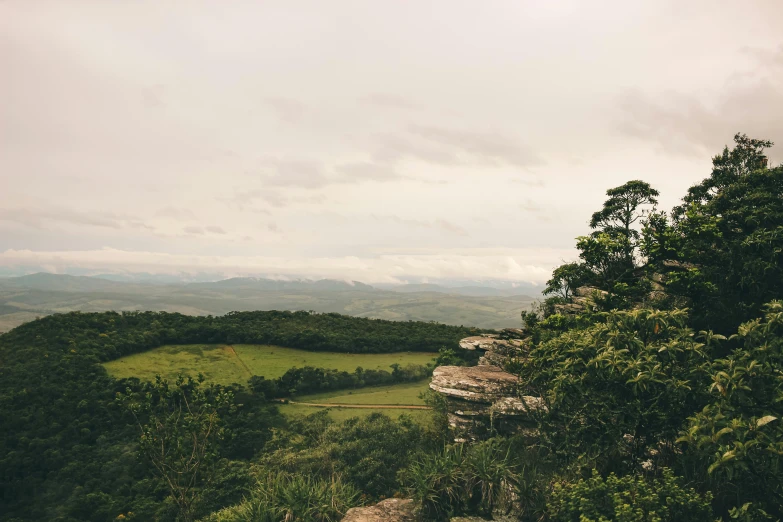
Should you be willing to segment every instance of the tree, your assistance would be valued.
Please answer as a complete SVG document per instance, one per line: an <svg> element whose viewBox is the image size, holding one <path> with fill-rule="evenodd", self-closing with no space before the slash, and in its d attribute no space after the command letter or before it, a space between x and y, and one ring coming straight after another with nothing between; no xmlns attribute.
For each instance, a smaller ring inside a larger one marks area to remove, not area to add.
<svg viewBox="0 0 783 522"><path fill-rule="evenodd" d="M566 263L555 269L543 293L546 295L552 294L556 294L564 299L570 298L574 290L585 282L587 275L587 271L582 263Z"/></svg>
<svg viewBox="0 0 783 522"><path fill-rule="evenodd" d="M226 432L221 423L220 412L232 406L233 394L215 386L201 387L204 377L200 374L197 380L179 375L173 385L158 376L155 383L148 383L137 393L128 388L125 393L118 395L118 400L127 405L140 432L139 453L149 461L158 476L166 483L171 498L177 506L181 520L188 522L195 520L195 510L202 488L208 484L212 478L219 458L219 441L225 437Z"/></svg>
<svg viewBox="0 0 783 522"><path fill-rule="evenodd" d="M739 324L759 315L763 304L783 295L783 167L769 168L763 152L772 142L752 139L739 134L735 138L735 147L713 158L713 168L710 177L690 188L681 206L674 209L670 220L660 215L652 215L644 231L643 250L650 255L650 267L664 276L663 281L668 294L681 298L692 310L691 315L695 329L712 329L726 333L734 331Z"/></svg>
<svg viewBox="0 0 783 522"><path fill-rule="evenodd" d="M750 174L754 172L768 168L768 160L763 151L773 145L772 141L748 138L746 134L738 133L734 137L735 146L730 150L727 145L721 154L713 157L713 169L709 177L689 189L687 194L683 199L684 205L675 208L675 214L682 215L692 203L702 205L708 203L720 194L722 190Z"/></svg>
<svg viewBox="0 0 783 522"><path fill-rule="evenodd" d="M632 180L620 186L607 190L606 194L610 197L604 202L603 208L592 215L589 226L593 229L612 235L618 234L628 240L623 242L624 253L626 261L632 264L633 260L634 249L639 238L639 232L632 227L645 215L644 205L656 206L659 192L651 187L648 183L638 180Z"/></svg>

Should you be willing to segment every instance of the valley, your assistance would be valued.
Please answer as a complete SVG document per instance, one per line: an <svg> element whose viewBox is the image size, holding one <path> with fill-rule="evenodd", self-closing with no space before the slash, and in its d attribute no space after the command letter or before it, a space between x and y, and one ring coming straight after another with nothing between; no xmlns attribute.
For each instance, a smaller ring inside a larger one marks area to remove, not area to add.
<svg viewBox="0 0 783 522"><path fill-rule="evenodd" d="M146 281L116 281L98 277L39 273L16 277L0 278L0 333L41 316L72 311L93 312L109 311L163 311L194 315L220 315L234 311L271 310L303 310L399 321L417 320L494 329L519 326L519 311L530 309L538 292L531 287L504 290L488 287L446 287L434 285L402 285L380 288L360 283L329 280L311 281L283 281L244 277L211 282L178 283Z"/></svg>
<svg viewBox="0 0 783 522"><path fill-rule="evenodd" d="M358 368L389 371L392 364L404 366L411 364L424 365L433 361L437 354L424 352L407 352L360 354L312 351L277 346L241 344L233 345L209 344L193 344L189 345L169 345L106 362L104 366L112 377L119 378L136 377L143 380L153 380L157 374L170 379L175 378L179 373L192 375L203 374L208 382L221 385L244 384L254 375L272 379L282 377L290 368L307 366L352 372Z"/></svg>

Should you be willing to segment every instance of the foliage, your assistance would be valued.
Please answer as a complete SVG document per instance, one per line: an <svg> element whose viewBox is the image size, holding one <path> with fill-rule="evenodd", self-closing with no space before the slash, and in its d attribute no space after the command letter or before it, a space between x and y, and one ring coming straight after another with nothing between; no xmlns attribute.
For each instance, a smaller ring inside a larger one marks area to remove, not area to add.
<svg viewBox="0 0 783 522"><path fill-rule="evenodd" d="M669 469L663 469L661 477L653 479L647 479L640 475L619 478L611 473L605 480L594 470L591 478L582 479L575 483L569 482L557 482L548 507L549 519L555 522L675 522L679 521L700 522L709 522L713 520L709 494L702 496L693 489L685 488Z"/></svg>
<svg viewBox="0 0 783 522"><path fill-rule="evenodd" d="M552 276L548 281L544 290L544 295L555 294L564 299L569 299L572 295L574 290L586 282L589 275L584 264L576 263L567 263L558 267L553 271Z"/></svg>
<svg viewBox="0 0 783 522"><path fill-rule="evenodd" d="M771 500L777 507L771 510L778 517L783 516L783 454L783 342L783 304L774 301L766 307L764 320L757 319L742 325L733 339L738 346L728 357L714 361L711 367L711 399L704 409L694 415L690 420L690 424L680 440L692 451L698 452L708 465L707 470L715 480L728 486L736 496L745 500L763 504Z"/></svg>
<svg viewBox="0 0 783 522"><path fill-rule="evenodd" d="M406 466L414 453L427 445L426 434L422 427L403 415L397 422L377 412L363 418L354 417L342 423L336 423L329 418L327 412L323 411L306 417L293 419L286 430L276 430L273 440L268 444L266 452L258 461L266 469L300 474L327 479L338 472L345 482L352 484L368 498L375 499L391 496L398 491L396 475L398 471Z"/></svg>
<svg viewBox="0 0 783 522"><path fill-rule="evenodd" d="M446 520L450 515L470 513L491 516L495 509L507 510L511 507L513 488L518 475L508 452L504 451L497 440L489 440L469 446L459 444L445 447L442 452L425 454L415 460L401 475L410 495L418 502L425 517L437 520Z"/></svg>
<svg viewBox="0 0 783 522"><path fill-rule="evenodd" d="M275 343L308 349L361 353L408 351L434 352L441 347L455 347L460 338L475 334L478 330L427 323L398 323L303 312L256 312L231 314L221 317L191 317L178 314L148 312L55 314L23 325L0 336L0 468L0 518L19 521L56 520L60 522L106 521L131 511L138 520L171 520L176 512L175 504L167 502L168 486L149 472L148 464L138 461L133 450L138 440L138 428L126 420L126 411L116 405L114 395L145 386L137 379L115 380L108 376L100 363L124 355L141 352L168 343ZM261 451L272 436L270 430L285 423L274 405L266 403L263 397L237 386L230 387L237 400L236 409L220 415L231 436L220 442L221 453L230 459L249 459ZM215 502L198 508L216 510L241 495L246 481L233 463L222 463L213 485L224 484L227 489L210 493Z"/></svg>
<svg viewBox="0 0 783 522"><path fill-rule="evenodd" d="M342 480L338 474L327 479L314 478L299 474L275 473L264 476L251 491L250 495L239 504L215 513L203 520L203 522L275 522L286 521L309 522L338 522L349 508L357 504L358 490Z"/></svg>
<svg viewBox="0 0 783 522"><path fill-rule="evenodd" d="M188 522L194 520L194 508L200 497L203 487L211 481L219 458L218 443L226 435L220 419L220 410L229 408L233 400L233 394L218 387L202 388L203 376L196 380L180 376L173 384L158 377L155 383L146 383L137 392L128 387L125 394L118 394L118 401L128 407L140 432L139 453L151 463L157 474L166 483L171 497L178 507L181 520Z"/></svg>
<svg viewBox="0 0 783 522"><path fill-rule="evenodd" d="M658 459L672 458L671 451L684 420L706 402L707 363L712 339L697 340L686 324L688 315L683 311L658 311L640 309L631 311L617 311L600 314L600 321L585 329L572 329L531 349L528 364L523 367L520 377L532 393L545 399L548 409L540 418L541 442L548 445L566 464L581 460L585 466L601 465L632 471L654 451Z"/></svg>
<svg viewBox="0 0 783 522"><path fill-rule="evenodd" d="M735 146L714 157L711 176L690 188L681 206L674 209L670 218L659 214L651 219L645 230L644 249L650 257L650 267L663 275L666 292L686 301L692 309L692 318L695 328L730 333L741 323L759 315L763 304L779 297L783 291L783 167L768 168L764 150L772 145L769 141L751 139L739 133L735 138Z"/></svg>
<svg viewBox="0 0 783 522"><path fill-rule="evenodd" d="M298 394L307 394L333 390L355 389L371 386L387 385L420 381L432 374L433 365L426 366L410 364L404 367L394 363L391 372L383 370L366 370L358 366L353 373L323 368L316 368L308 366L301 368L290 368L281 378L267 380L259 376L252 376L248 382L251 389L269 398L278 398L287 397Z"/></svg>

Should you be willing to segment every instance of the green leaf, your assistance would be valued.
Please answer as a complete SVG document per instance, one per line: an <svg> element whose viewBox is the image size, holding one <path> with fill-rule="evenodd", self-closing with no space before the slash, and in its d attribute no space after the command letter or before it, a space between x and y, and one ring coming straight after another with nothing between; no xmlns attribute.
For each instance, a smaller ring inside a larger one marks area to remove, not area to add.
<svg viewBox="0 0 783 522"><path fill-rule="evenodd" d="M761 418L756 421L756 427L761 427L773 421L777 420L777 417L770 415L768 415Z"/></svg>

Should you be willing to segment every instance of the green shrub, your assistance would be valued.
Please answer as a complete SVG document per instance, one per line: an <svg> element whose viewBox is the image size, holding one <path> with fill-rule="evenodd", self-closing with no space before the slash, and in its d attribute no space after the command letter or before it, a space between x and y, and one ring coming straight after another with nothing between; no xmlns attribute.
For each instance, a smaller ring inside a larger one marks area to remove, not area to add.
<svg viewBox="0 0 783 522"><path fill-rule="evenodd" d="M358 492L352 485L343 482L339 476L335 476L330 480L313 479L307 476L282 473L268 475L257 483L257 487L252 490L250 496L237 506L224 509L211 515L203 522L279 522L283 520L293 522L338 522L349 508L357 504Z"/></svg>
<svg viewBox="0 0 783 522"><path fill-rule="evenodd" d="M425 454L402 473L402 479L413 499L420 505L422 514L429 519L444 520L453 514L474 514L491 515L495 509L510 509L513 489L516 482L517 474L507 451L502 451L498 440L490 440L468 447L462 444L446 447L440 454Z"/></svg>
<svg viewBox="0 0 783 522"><path fill-rule="evenodd" d="M592 478L580 480L576 483L564 483L556 484L548 509L549 520L560 522L673 522L677 521L708 522L714 520L710 504L712 499L710 494L703 496L692 489L683 487L670 469L664 469L661 478L649 479L637 475L619 478L612 473L604 480L594 469Z"/></svg>

